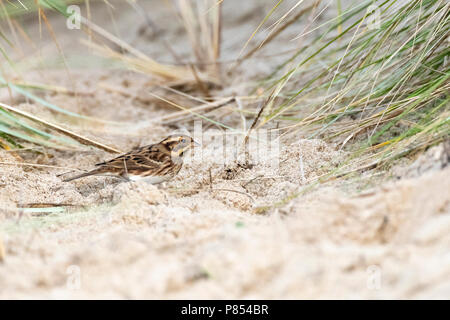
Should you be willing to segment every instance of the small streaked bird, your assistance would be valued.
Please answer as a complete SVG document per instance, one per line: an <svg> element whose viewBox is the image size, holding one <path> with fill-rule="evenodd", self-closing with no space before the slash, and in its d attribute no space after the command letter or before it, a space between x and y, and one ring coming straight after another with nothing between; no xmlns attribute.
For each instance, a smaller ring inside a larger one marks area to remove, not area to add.
<svg viewBox="0 0 450 320"><path fill-rule="evenodd" d="M127 153L110 160L96 164L97 169L63 180L66 182L88 176L95 175L114 176L129 181L144 181L153 184L157 184L172 179L180 170L183 163L183 158L187 151L198 144L191 137L184 135L171 135L158 143L134 149Z"/></svg>

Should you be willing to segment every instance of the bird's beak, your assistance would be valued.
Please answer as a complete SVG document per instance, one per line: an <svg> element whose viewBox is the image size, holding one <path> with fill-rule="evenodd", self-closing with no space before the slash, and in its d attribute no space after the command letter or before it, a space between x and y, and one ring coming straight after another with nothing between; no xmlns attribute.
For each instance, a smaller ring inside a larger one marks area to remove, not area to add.
<svg viewBox="0 0 450 320"><path fill-rule="evenodd" d="M192 141L192 145L195 146L201 146L201 144L193 140Z"/></svg>

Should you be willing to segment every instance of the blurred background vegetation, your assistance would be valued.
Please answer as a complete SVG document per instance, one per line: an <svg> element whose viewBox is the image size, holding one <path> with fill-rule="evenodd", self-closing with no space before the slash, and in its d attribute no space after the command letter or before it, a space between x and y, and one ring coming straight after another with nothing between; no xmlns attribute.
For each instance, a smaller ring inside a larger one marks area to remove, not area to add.
<svg viewBox="0 0 450 320"><path fill-rule="evenodd" d="M397 0L341 2L342 1L294 1L288 11L280 12L283 0L273 1L272 6L233 61L221 63L222 23L221 1L173 1L175 16L181 21L192 48L192 62L166 63L148 55L107 31L90 19L89 7L94 2L101 3L109 10L114 10L113 4L106 0L30 0L12 1L0 0L0 53L2 57L0 68L0 87L7 89L11 96L16 94L63 115L72 121L57 124L46 121L38 114L31 114L18 109L7 101L0 101L0 146L5 149L21 148L26 142L50 148L74 150L91 146L114 152L115 150L69 129L73 120L91 122L103 121L69 111L44 99L41 92L67 89L44 84L23 82L20 76L27 70L9 53L20 50L20 43L30 41L22 24L28 19L38 19L41 30L50 33L64 60L64 51L54 34L50 15L59 14L68 17L67 6L74 4L83 5L83 12L87 11L81 22L82 29L89 36L88 47L101 57L120 67L151 75L169 87L189 84L202 94L184 93L206 105L224 97L215 97L210 88L224 86L232 79L238 70L245 72L246 63L257 56L259 50L267 45L295 23L304 18L308 25L293 40L308 39L308 45L301 46L282 62L269 66L271 71L256 78L248 90L248 96L258 96L264 103L242 106L235 112L254 124L241 133L243 137L251 130L265 126L280 132L281 136L287 136L300 132L308 138L319 138L334 142L351 153L347 163L331 174L343 176L349 164L360 164L358 169L371 168L427 148L449 139L449 59L450 3L445 0L423 0L401 1ZM227 128L220 120L203 114L204 108L192 109L177 105L183 115L193 115ZM140 15L139 1L128 0L129 5ZM96 41L96 37L107 39L111 45L107 46ZM177 57L169 43L165 43L169 55ZM320 16L327 10L334 10L324 19ZM151 19L147 16L149 25L157 30ZM255 39L258 34L263 34L262 41Z"/></svg>

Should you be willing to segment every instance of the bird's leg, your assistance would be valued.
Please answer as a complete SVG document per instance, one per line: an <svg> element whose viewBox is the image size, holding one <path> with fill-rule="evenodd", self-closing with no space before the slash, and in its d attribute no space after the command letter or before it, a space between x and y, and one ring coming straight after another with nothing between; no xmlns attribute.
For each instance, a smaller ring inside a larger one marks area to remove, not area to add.
<svg viewBox="0 0 450 320"><path fill-rule="evenodd" d="M165 203L167 204L169 201L169 196L166 190L168 189L160 189L159 191L163 194Z"/></svg>
<svg viewBox="0 0 450 320"><path fill-rule="evenodd" d="M124 167L125 171L123 175L120 176L127 182L130 182L130 179L128 174L127 165L124 157L123 164L124 162Z"/></svg>

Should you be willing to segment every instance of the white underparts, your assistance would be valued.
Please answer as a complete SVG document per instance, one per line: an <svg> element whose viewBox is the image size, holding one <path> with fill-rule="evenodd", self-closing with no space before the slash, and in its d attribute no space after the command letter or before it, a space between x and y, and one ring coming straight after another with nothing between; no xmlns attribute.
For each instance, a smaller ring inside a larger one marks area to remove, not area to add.
<svg viewBox="0 0 450 320"><path fill-rule="evenodd" d="M132 181L141 181L152 184L157 184L168 180L169 177L161 176L145 176L133 175L129 175L128 178Z"/></svg>

